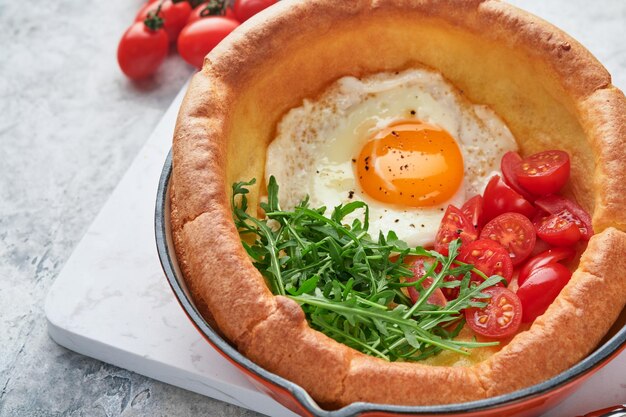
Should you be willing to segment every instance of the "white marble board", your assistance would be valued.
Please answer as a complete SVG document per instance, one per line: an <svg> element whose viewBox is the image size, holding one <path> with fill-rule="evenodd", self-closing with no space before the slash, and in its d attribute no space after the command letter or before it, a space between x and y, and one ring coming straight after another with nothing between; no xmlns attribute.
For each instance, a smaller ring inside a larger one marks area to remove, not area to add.
<svg viewBox="0 0 626 417"><path fill-rule="evenodd" d="M50 290L45 308L50 336L58 343L74 351L189 390L272 416L295 416L291 412L257 390L241 373L210 346L195 329L177 302L163 274L156 251L153 224L156 190L163 163L169 150L177 112L186 86L178 95L70 258ZM626 402L626 351L588 380L580 389L557 408L548 413L545 417L572 416L620 403Z"/></svg>

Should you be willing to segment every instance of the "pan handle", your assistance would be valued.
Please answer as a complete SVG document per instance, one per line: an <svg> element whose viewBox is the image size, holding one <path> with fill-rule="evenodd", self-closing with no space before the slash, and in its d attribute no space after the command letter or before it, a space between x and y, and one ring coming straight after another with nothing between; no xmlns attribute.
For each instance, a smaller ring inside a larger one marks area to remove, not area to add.
<svg viewBox="0 0 626 417"><path fill-rule="evenodd" d="M594 411L584 415L583 417L626 417L626 405L618 405L606 408L599 410Z"/></svg>

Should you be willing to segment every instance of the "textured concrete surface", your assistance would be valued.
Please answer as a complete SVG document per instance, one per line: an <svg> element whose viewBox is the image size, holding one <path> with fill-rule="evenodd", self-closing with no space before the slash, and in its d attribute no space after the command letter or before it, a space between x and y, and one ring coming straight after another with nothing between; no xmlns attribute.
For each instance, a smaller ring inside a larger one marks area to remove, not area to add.
<svg viewBox="0 0 626 417"><path fill-rule="evenodd" d="M139 0L117 0L94 2L36 0L28 3L0 0L0 416L190 416L195 415L246 416L254 413L178 389L68 351L56 345L47 336L42 303L51 283L168 105L193 70L172 55L154 80L139 84L131 84L120 73L114 60L117 41L141 4ZM616 86L626 87L626 3L622 0L551 0L516 0L516 4L522 5L564 28L589 48L613 73Z"/></svg>

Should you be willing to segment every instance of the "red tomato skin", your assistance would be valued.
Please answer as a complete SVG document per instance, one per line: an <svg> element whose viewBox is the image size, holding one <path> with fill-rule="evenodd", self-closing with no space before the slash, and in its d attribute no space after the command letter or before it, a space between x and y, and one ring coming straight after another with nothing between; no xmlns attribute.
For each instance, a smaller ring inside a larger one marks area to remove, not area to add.
<svg viewBox="0 0 626 417"><path fill-rule="evenodd" d="M197 7L191 12L187 21L187 26L196 21L208 17L217 17L215 16L204 16L204 17L200 15L204 8L204 4ZM237 20L232 7L227 7L225 10L225 14L220 17L225 17L233 20Z"/></svg>
<svg viewBox="0 0 626 417"><path fill-rule="evenodd" d="M522 285L533 270L551 263L555 263L563 260L568 261L572 260L576 252L572 247L558 247L556 248L550 249L535 256L528 260L520 270L518 274L518 285Z"/></svg>
<svg viewBox="0 0 626 417"><path fill-rule="evenodd" d="M276 0L236 0L234 6L234 11L235 15L240 22L244 22L256 14L277 2Z"/></svg>
<svg viewBox="0 0 626 417"><path fill-rule="evenodd" d="M127 30L122 37L118 46L117 55L118 63L123 73L131 79L136 80L146 78L154 74L167 55L168 51L168 36L162 28L154 31L145 26L144 22L134 22Z"/></svg>
<svg viewBox="0 0 626 417"><path fill-rule="evenodd" d="M551 263L538 267L532 270L530 274L517 291L517 295L521 301L523 313L522 320L525 323L533 322L536 318L543 314L569 281L572 275L571 271L564 266L558 263Z"/></svg>
<svg viewBox="0 0 626 417"><path fill-rule="evenodd" d="M478 239L462 247L458 259L462 262L472 264L477 269L482 272L488 277L495 275L499 275L506 279L507 283L510 282L513 275L513 265L509 255L508 251L497 242L490 239ZM472 280L480 283L484 280L479 276L472 273Z"/></svg>
<svg viewBox="0 0 626 417"><path fill-rule="evenodd" d="M170 0L164 0L159 16L164 20L163 26L171 43L175 43L180 33L187 23L187 21L192 11L191 5L186 1L175 3ZM149 13L157 10L160 1L146 3L139 11L134 21L143 21L147 18Z"/></svg>
<svg viewBox="0 0 626 417"><path fill-rule="evenodd" d="M484 192L483 196L484 204L483 202L484 221L488 222L499 215L511 212L522 214L528 218L532 217L535 212L535 208L525 199L518 193L505 184L499 176L495 175L490 180Z"/></svg>
<svg viewBox="0 0 626 417"><path fill-rule="evenodd" d="M550 214L559 214L573 220L579 228L582 235L582 240L589 240L594 233L591 217L583 208L573 201L561 196L555 195L550 195L536 200L537 207Z"/></svg>
<svg viewBox="0 0 626 417"><path fill-rule="evenodd" d="M414 274L406 279L407 282L414 282L418 280L426 274L426 268L424 264L429 258L423 257L416 257L409 265L409 267ZM445 306L447 301L441 289L437 287L427 300L427 303L443 307ZM419 300L420 294L418 290L414 287L407 287L408 292L411 299L414 304ZM428 289L433 283L433 278L428 277L421 284L424 289Z"/></svg>
<svg viewBox="0 0 626 417"><path fill-rule="evenodd" d="M491 287L482 291L491 295L488 305L482 309L472 307L465 310L466 321L470 328L476 333L483 336L496 339L503 339L513 336L518 330L522 322L523 308L521 303L517 295L511 291L503 287ZM511 315L509 323L503 327L497 322L497 318L507 312L503 310L500 301L503 297L507 300L506 304ZM486 323L482 324L477 320L481 314L486 313L489 319Z"/></svg>
<svg viewBox="0 0 626 417"><path fill-rule="evenodd" d="M461 211L466 217L474 226L475 230L479 231L484 224L483 219L483 197L480 195L476 195L465 202L463 206L461 207Z"/></svg>
<svg viewBox="0 0 626 417"><path fill-rule="evenodd" d="M460 237L462 246L474 240L478 237L478 234L471 222L464 216L460 210L452 205L449 205L443 217L437 234L435 240L435 250L440 253L447 256L449 253L448 249L449 243Z"/></svg>
<svg viewBox="0 0 626 417"><path fill-rule="evenodd" d="M208 53L239 25L239 22L225 17L213 16L201 19L185 27L181 33L178 40L178 51L182 58L191 65L197 68L201 68L205 57Z"/></svg>
<svg viewBox="0 0 626 417"><path fill-rule="evenodd" d="M525 260L533 250L536 240L536 234L533 224L524 216L518 213L511 212L500 215L489 222L483 229L479 239L489 239L494 240L502 245L509 253L514 266L519 264ZM521 233L515 236L515 232Z"/></svg>
<svg viewBox="0 0 626 417"><path fill-rule="evenodd" d="M537 196L544 196L556 193L564 186L569 178L570 172L570 163L569 156L566 152L557 150L550 150L531 155L523 159L520 164L516 165L514 169L514 174L519 184L525 189ZM540 170L535 174L531 173L534 168Z"/></svg>
<svg viewBox="0 0 626 417"><path fill-rule="evenodd" d="M582 235L576 223L560 216L557 213L546 217L534 223L537 235L541 239L551 245L556 246L569 246L573 245L581 239Z"/></svg>
<svg viewBox="0 0 626 417"><path fill-rule="evenodd" d="M514 172L517 166L521 163L522 159L518 152L510 151L504 154L501 161L501 170L503 175L503 179L505 183L525 199L531 202L535 199L532 194L531 194L520 185Z"/></svg>

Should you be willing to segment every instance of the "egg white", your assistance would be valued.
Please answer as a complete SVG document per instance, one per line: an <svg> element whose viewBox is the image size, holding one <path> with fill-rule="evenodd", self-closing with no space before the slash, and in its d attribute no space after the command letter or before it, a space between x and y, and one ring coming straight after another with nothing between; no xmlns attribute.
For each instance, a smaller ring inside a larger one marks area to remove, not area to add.
<svg viewBox="0 0 626 417"><path fill-rule="evenodd" d="M331 86L316 100L304 100L302 105L289 111L278 125L276 137L267 149L266 164L266 179L274 175L280 187L279 198L283 209L292 209L308 194L312 207L327 206L327 215L334 206L356 200L366 201L370 210L370 235L374 237L392 230L411 246L432 246L442 215L449 203L459 207L471 196L481 193L492 174L499 171L499 162L505 152L518 149L509 129L488 106L473 105L438 73L422 69L412 69L399 73L382 73L360 79L353 77L341 78ZM410 207L383 203L368 196L361 188L355 176L354 162L364 145L377 132L394 123L413 119L436 125L448 131L457 142L464 159L464 181L450 200L441 205L428 207ZM353 213L346 221L359 217L363 213Z"/></svg>

